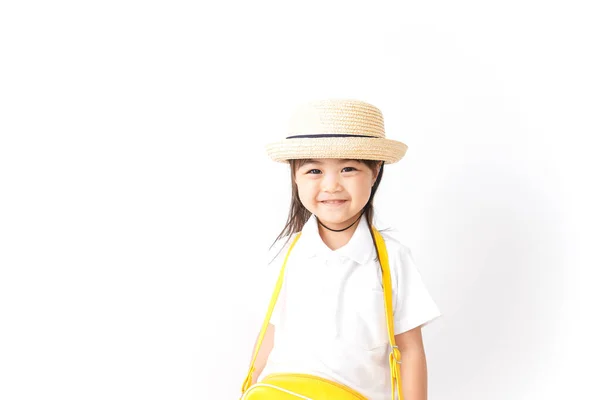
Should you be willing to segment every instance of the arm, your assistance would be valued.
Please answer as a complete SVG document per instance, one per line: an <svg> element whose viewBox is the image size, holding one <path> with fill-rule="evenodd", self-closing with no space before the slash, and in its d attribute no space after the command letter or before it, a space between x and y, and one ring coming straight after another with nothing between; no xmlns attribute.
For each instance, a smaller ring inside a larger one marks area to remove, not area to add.
<svg viewBox="0 0 600 400"><path fill-rule="evenodd" d="M274 336L275 328L273 324L268 324L268 326L255 362L255 368L252 379L252 384L256 383L257 380L266 365L269 355L273 347L274 343ZM258 335L254 345L252 356L255 350L258 343Z"/></svg>
<svg viewBox="0 0 600 400"><path fill-rule="evenodd" d="M401 334L395 335L396 344L401 354L401 376L404 396L405 400L427 400L427 370L426 357L423 344L421 332L421 325Z"/></svg>

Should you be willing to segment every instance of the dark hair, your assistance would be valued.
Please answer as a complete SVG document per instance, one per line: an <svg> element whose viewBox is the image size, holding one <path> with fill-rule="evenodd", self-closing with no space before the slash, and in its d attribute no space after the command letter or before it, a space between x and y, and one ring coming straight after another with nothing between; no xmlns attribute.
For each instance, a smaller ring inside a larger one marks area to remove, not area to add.
<svg viewBox="0 0 600 400"><path fill-rule="evenodd" d="M291 203L287 221L284 227L269 249L281 238L288 236L286 243L280 249L278 253L283 249L294 233L300 232L308 219L310 218L311 212L304 207L299 197L297 185L295 181L295 174L298 169L308 161L300 159L289 160L291 177L291 190L292 188ZM370 197L367 203L363 208L369 227L373 226L373 217L374 211L373 200L383 176L384 162L375 160L355 160L368 166L372 170L374 174L377 174L377 165L381 163L378 176L372 188ZM369 229L375 248L377 249L373 232ZM377 258L379 261L379 255L377 250Z"/></svg>

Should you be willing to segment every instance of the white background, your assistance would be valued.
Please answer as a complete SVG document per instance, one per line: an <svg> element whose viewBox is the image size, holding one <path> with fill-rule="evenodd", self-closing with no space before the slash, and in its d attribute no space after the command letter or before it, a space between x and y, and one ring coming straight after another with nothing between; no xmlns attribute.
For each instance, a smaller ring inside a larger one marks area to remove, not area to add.
<svg viewBox="0 0 600 400"><path fill-rule="evenodd" d="M0 399L237 399L264 308L258 307L252 283L264 267L266 250L283 227L288 212L290 184L287 166L269 161L263 144L283 138L290 109L300 101L328 97L350 97L369 101L383 110L387 135L409 145L404 159L386 169L375 207L400 230L444 316L424 329L431 399L526 399L593 398L597 394L598 330L598 178L599 42L598 13L588 1L540 1L312 2L240 1L236 2L122 1L1 2L0 20Z"/></svg>

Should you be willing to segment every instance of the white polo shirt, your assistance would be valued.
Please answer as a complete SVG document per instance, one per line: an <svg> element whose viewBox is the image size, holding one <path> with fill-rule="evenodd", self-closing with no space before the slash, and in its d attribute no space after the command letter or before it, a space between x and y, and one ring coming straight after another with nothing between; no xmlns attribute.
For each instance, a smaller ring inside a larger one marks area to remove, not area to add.
<svg viewBox="0 0 600 400"><path fill-rule="evenodd" d="M275 327L275 343L260 379L271 373L286 372L313 374L348 385L370 399L389 399L391 391L388 358L390 350L386 325L381 272L366 218L364 214L349 242L333 252L319 236L316 217L312 215L303 227L301 236L289 255L284 281L271 322ZM398 241L397 231L392 228L384 228L376 218L374 224L384 238L389 258L393 291L394 333L398 334L428 323L442 315L423 282L409 249ZM268 267L268 277L264 291L269 297L272 292L290 243L291 239ZM274 246L269 260L275 256L286 239L282 239Z"/></svg>

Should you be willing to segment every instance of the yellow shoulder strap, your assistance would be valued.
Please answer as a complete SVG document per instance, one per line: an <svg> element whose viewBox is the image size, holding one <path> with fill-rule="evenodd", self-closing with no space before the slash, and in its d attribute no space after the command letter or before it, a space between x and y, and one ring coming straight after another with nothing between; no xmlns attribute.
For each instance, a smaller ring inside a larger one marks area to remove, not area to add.
<svg viewBox="0 0 600 400"><path fill-rule="evenodd" d="M384 292L384 303L385 307L389 341L391 346L391 351L389 357L389 361L391 376L392 400L394 400L397 389L399 400L403 400L402 385L400 368L401 360L401 354L395 341L393 318L392 287L388 256L384 240L380 233L373 226L372 228L379 255L380 262L382 270L382 277Z"/></svg>
<svg viewBox="0 0 600 400"><path fill-rule="evenodd" d="M393 319L392 296L392 288L388 257L387 251L384 240L380 233L373 226L372 229L374 235L382 269L382 275L384 294L384 300L389 341L392 349L389 358L391 378L392 396L392 400L394 400L396 391L398 392L398 399L403 400L401 377L400 372L401 354L395 342ZM284 279L285 266L292 249L300 237L301 231L297 234L289 248L285 258L273 293L270 302L269 307L260 332L247 376L242 387L242 394L252 385L252 376L255 369L254 365L273 311Z"/></svg>
<svg viewBox="0 0 600 400"><path fill-rule="evenodd" d="M302 233L298 232L291 244L286 255L276 283L276 286L271 298L268 310L259 335L256 346L249 369L249 371L242 387L242 394L252 385L252 378L255 368L255 362L270 320L284 279L285 268L287 261L292 249Z"/></svg>

